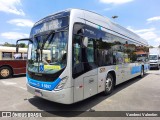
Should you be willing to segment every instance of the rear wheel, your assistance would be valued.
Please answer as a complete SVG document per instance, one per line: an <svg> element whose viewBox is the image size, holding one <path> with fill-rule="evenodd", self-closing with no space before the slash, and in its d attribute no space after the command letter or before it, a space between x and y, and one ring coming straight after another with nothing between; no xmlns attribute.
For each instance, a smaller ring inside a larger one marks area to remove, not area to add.
<svg viewBox="0 0 160 120"><path fill-rule="evenodd" d="M105 83L105 89L104 94L107 95L111 94L113 90L114 86L114 81L113 76L109 73L108 73Z"/></svg>
<svg viewBox="0 0 160 120"><path fill-rule="evenodd" d="M12 71L9 67L5 66L6 67L1 67L0 70L0 78L4 78L2 79L8 78L12 76Z"/></svg>

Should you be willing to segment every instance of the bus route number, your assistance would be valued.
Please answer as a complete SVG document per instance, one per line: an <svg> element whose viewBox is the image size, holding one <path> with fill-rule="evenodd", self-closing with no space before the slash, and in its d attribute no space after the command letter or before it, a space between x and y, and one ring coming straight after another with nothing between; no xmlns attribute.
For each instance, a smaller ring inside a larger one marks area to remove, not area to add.
<svg viewBox="0 0 160 120"><path fill-rule="evenodd" d="M48 89L52 88L51 87L51 85L46 84L42 84L42 87Z"/></svg>

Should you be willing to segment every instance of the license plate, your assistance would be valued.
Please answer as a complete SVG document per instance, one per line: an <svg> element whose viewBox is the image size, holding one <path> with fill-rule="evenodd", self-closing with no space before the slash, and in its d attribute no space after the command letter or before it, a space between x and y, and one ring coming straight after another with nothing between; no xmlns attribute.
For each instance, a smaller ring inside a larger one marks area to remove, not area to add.
<svg viewBox="0 0 160 120"><path fill-rule="evenodd" d="M39 90L35 90L35 95L41 97L42 95L41 91Z"/></svg>

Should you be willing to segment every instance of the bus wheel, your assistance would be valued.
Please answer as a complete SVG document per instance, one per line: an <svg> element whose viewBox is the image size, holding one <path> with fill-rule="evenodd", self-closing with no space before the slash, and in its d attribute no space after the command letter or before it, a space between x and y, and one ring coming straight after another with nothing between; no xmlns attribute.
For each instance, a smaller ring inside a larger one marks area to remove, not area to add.
<svg viewBox="0 0 160 120"><path fill-rule="evenodd" d="M12 73L12 70L8 67L1 67L0 70L0 78L4 78L3 79L11 77Z"/></svg>
<svg viewBox="0 0 160 120"><path fill-rule="evenodd" d="M140 76L141 78L144 77L144 67L141 68L141 72Z"/></svg>
<svg viewBox="0 0 160 120"><path fill-rule="evenodd" d="M113 90L114 86L114 82L113 77L110 73L108 73L105 84L105 89L104 94L107 95L111 94Z"/></svg>

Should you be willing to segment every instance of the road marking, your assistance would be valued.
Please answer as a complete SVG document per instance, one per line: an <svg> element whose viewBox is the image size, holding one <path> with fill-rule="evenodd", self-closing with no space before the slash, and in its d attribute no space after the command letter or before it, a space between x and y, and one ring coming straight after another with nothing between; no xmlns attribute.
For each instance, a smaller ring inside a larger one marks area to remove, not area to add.
<svg viewBox="0 0 160 120"><path fill-rule="evenodd" d="M0 81L5 85L13 85L17 84L17 83L5 81Z"/></svg>
<svg viewBox="0 0 160 120"><path fill-rule="evenodd" d="M9 85L19 88L20 88L24 90L28 90L24 87L22 87L18 85L16 84L18 83L5 81L0 81L2 84L10 86Z"/></svg>
<svg viewBox="0 0 160 120"><path fill-rule="evenodd" d="M26 88L22 87L18 86L20 87L16 86L19 88L23 89L24 90L28 90Z"/></svg>

